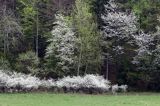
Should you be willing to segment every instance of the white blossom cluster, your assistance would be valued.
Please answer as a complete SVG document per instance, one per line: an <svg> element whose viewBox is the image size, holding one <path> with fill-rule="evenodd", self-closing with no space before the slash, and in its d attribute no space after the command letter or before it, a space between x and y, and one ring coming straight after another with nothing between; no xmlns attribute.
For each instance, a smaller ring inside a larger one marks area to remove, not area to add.
<svg viewBox="0 0 160 106"><path fill-rule="evenodd" d="M136 34L137 30L138 32L137 26L136 28L137 19L133 12L130 12L120 11L120 9L118 9L118 7L115 1L116 0L110 0L105 6L105 11L101 18L104 24L102 31L103 35L102 34L102 39L107 42L110 40L112 41L112 45L113 51L117 52L117 54L122 54L124 49L123 44L124 42L129 44L130 40L132 40ZM121 49L121 50L119 49L120 47Z"/></svg>
<svg viewBox="0 0 160 106"><path fill-rule="evenodd" d="M0 86L6 87L9 88L16 88L18 86L22 89L38 89L40 87L49 88L53 87L64 88L62 87L78 89L79 88L95 88L104 90L108 91L110 87L110 83L109 81L104 79L102 76L94 75L87 75L83 77L77 76L69 77L65 77L56 81L52 79L48 80L41 80L38 78L34 76L22 74L20 73L15 73L17 72L7 74L2 70L0 70Z"/></svg>
<svg viewBox="0 0 160 106"><path fill-rule="evenodd" d="M123 12L118 10L118 7L114 0L110 0L106 6L105 4L105 12L101 17L105 25L103 28L104 28L104 36L109 37L114 37L116 36L120 38L118 39L123 39L124 37L128 37L134 35L134 34L137 30L136 23L137 23L137 19L135 15L133 14L135 13L129 12L131 13Z"/></svg>
<svg viewBox="0 0 160 106"><path fill-rule="evenodd" d="M146 34L142 31L137 35L139 36L134 36L136 43L138 47L137 51L136 49L137 55L134 57L134 61L133 59L132 63L137 64L139 64L139 60L144 57L147 56L153 55L152 54L153 51L150 49L151 44L152 45L154 44L152 43L154 39L154 36L150 35L151 34Z"/></svg>
<svg viewBox="0 0 160 106"><path fill-rule="evenodd" d="M153 44L154 36L150 35L138 30L137 25L138 21L134 13L130 11L121 11L116 3L116 1L114 0L110 0L106 6L105 4L105 12L101 17L101 18L104 23L103 30L102 29L103 34L102 38L104 43L106 46L107 47L109 45L113 52L117 54L123 54L126 48L124 47L127 45L128 45L135 48L133 48L137 54L133 59L132 63L137 64L138 64L141 59L149 58L146 56L148 56L152 55L154 51L153 51L149 48L154 45ZM107 42L111 42L107 44Z"/></svg>
<svg viewBox="0 0 160 106"><path fill-rule="evenodd" d="M60 15L56 15L56 20L58 21L54 22L55 27L52 31L52 36L49 40L50 44L47 48L46 53L46 57L48 58L54 55L57 60L58 60L57 63L57 67L61 67L62 69L62 70L66 71L64 70L69 70L69 66L73 64L75 62L74 57L75 57L74 54L75 49L76 45L76 38L75 33L71 30L73 29L69 27L65 20L63 16L59 14Z"/></svg>
<svg viewBox="0 0 160 106"><path fill-rule="evenodd" d="M160 66L160 44L157 44L156 46L156 50L155 48L152 52L153 53L155 58L154 57L153 64L155 66L157 66L155 68ZM159 69L158 68L158 70L159 70Z"/></svg>
<svg viewBox="0 0 160 106"><path fill-rule="evenodd" d="M118 84L114 85L112 85L112 93L115 94L119 91L126 92L127 92L128 85L124 85L118 86Z"/></svg>
<svg viewBox="0 0 160 106"><path fill-rule="evenodd" d="M58 82L57 80L57 86L60 87L74 88L78 89L79 88L97 88L102 89L108 91L109 91L110 86L110 82L109 81L104 79L102 76L94 75L87 75L83 77L78 76L76 77L77 76L71 77L64 77L64 78L59 80Z"/></svg>
<svg viewBox="0 0 160 106"><path fill-rule="evenodd" d="M152 34L146 34L142 32L139 34L140 35L136 37L138 38L134 38L138 41L137 42L139 48L136 50L137 54L134 58L133 63L137 65L139 65L138 69L145 70L149 70L148 68L149 66L150 70L154 71L158 71L160 69L158 68L160 65L159 66L160 62L160 51L159 38L160 40L159 35L159 31L160 33L159 27L157 27L157 32L151 35Z"/></svg>
<svg viewBox="0 0 160 106"><path fill-rule="evenodd" d="M16 88L18 86L22 88L23 89L37 89L41 86L44 87L48 87L55 86L55 84L54 80L40 80L39 78L29 75L27 75L19 73L14 72L12 73L6 74L8 73L6 73L2 70L0 70L0 86L6 87L9 88Z"/></svg>

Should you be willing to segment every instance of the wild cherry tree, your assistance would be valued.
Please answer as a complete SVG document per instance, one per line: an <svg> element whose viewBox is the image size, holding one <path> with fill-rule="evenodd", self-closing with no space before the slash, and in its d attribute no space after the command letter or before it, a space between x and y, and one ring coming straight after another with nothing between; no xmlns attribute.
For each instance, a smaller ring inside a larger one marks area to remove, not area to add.
<svg viewBox="0 0 160 106"><path fill-rule="evenodd" d="M102 33L102 43L104 58L107 62L107 66L110 61L115 64L117 65L117 70L124 70L122 67L126 68L125 67L126 64L133 64L131 63L137 64L138 69L139 68L143 68L143 70L151 70L149 65L152 65L150 64L152 57L153 51L153 47L155 48L153 44L154 37L150 34L148 34L144 33L141 29L138 28L138 20L134 13L131 11L130 10L124 11L120 8L115 0L110 0L105 6L105 11L103 15L101 17L103 22ZM118 68L121 67L121 69Z"/></svg>
<svg viewBox="0 0 160 106"><path fill-rule="evenodd" d="M137 23L137 19L133 12L129 11L122 11L122 10L118 5L115 0L110 0L105 6L104 4L105 10L103 14L102 14L101 18L103 22L102 31L102 37L101 37L104 57L104 61L107 61L107 65L108 67L108 62L111 61L117 65L117 67L122 64L122 62L130 61L133 54L132 53L134 47L134 43L135 43L134 37L137 36L138 29L136 25Z"/></svg>
<svg viewBox="0 0 160 106"><path fill-rule="evenodd" d="M156 89L160 87L160 86L157 86L157 82L158 84L160 81L159 77L160 73L159 69L160 65L159 66L160 62L160 40L159 36L160 34L159 27L157 27L157 31L156 33L151 35L152 34L146 34L142 32L135 38L138 45L138 49L136 50L137 54L134 58L135 59L131 62L136 65L137 69L141 74L140 73L141 77L140 78L144 81L148 83L151 82L152 84L152 86L153 88L155 84Z"/></svg>

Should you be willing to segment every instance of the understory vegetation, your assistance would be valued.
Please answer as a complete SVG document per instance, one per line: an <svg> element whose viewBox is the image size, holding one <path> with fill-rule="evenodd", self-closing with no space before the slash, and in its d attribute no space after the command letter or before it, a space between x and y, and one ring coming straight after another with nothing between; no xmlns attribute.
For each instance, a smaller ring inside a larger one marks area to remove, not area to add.
<svg viewBox="0 0 160 106"><path fill-rule="evenodd" d="M148 90L156 91L160 91L160 26L160 0L63 0L1 0L0 3L0 88L2 92L28 91L40 89L43 90L53 88L53 90L73 91L77 91L77 89L81 89L85 92L91 92L87 88L97 90L100 92L105 92L111 90L111 85L122 88L126 86L119 86L125 84L129 86L130 90L150 91Z"/></svg>
<svg viewBox="0 0 160 106"><path fill-rule="evenodd" d="M107 80L105 80L102 76L94 75L87 75L83 77L78 76L68 77L70 76L66 77L57 80L49 79L48 80L44 79L42 80L34 76L28 75L23 74L14 72L14 73L9 72L7 73L3 73L5 72L1 70L0 73L0 91L3 92L7 92L11 93L18 92L27 92L46 91L61 92L65 92L67 93L71 92L88 93L105 93L109 91L111 87L111 83Z"/></svg>

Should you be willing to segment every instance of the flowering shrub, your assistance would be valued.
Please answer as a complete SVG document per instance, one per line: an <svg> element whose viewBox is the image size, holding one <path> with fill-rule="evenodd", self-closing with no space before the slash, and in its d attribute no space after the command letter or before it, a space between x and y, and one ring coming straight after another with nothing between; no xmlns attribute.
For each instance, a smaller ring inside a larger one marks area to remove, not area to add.
<svg viewBox="0 0 160 106"><path fill-rule="evenodd" d="M110 88L112 88L112 93L115 94L116 94L117 91L121 91L126 92L128 87L127 85L120 85L122 86L115 85L111 86L111 83L107 80L102 77L103 76L96 75L90 74L92 75L87 75L80 77L82 76L76 76L70 77L70 76L59 79L56 81L52 79L46 80L41 80L38 78L34 76L28 75L23 74L14 72L12 73L6 73L2 70L0 70L0 91L3 89L1 89L2 87L8 90L7 91L7 92L11 92L11 90L15 90L14 91L18 90L25 91L36 90L40 90L40 88L44 88L44 90L48 90L52 88L55 89L55 88L62 89L66 88L71 90L74 91L82 90L82 92L86 93L85 89L90 90L92 90L92 92L105 92L109 91Z"/></svg>
<svg viewBox="0 0 160 106"><path fill-rule="evenodd" d="M119 91L120 92L127 92L128 85L124 85L118 86L118 84L114 85L112 85L112 93L115 94Z"/></svg>
<svg viewBox="0 0 160 106"><path fill-rule="evenodd" d="M17 86L21 88L22 89L37 89L41 86L46 87L54 86L55 82L52 80L40 80L39 78L29 75L22 74L20 73L15 73L17 72L7 74L5 73L1 70L0 71L0 82L1 86L8 88L16 88Z"/></svg>
<svg viewBox="0 0 160 106"><path fill-rule="evenodd" d="M112 93L115 94L116 94L117 91L118 93L119 88L118 84L114 85L112 87Z"/></svg>
<svg viewBox="0 0 160 106"><path fill-rule="evenodd" d="M122 90L120 91L126 92L128 87L128 85L122 85L118 87Z"/></svg>
<svg viewBox="0 0 160 106"><path fill-rule="evenodd" d="M78 77L73 76L75 77L65 77L61 79L56 82L57 87L61 87L74 88L78 89L79 88L96 88L106 90L108 91L110 87L109 83L110 85L110 82L109 81L104 79L102 76L94 75L87 75L83 77L77 76Z"/></svg>
<svg viewBox="0 0 160 106"><path fill-rule="evenodd" d="M70 88L78 89L81 88L94 88L108 91L110 87L110 83L109 81L104 79L102 76L94 75L87 75L83 77L77 76L69 77L65 77L56 81L52 80L54 79L45 80L41 80L38 78L34 76L28 75L23 74L14 72L15 73L4 73L1 69L0 71L0 82L1 86L8 88L14 88L19 87L21 89L38 89L39 87L48 88L54 87L63 88L63 87Z"/></svg>

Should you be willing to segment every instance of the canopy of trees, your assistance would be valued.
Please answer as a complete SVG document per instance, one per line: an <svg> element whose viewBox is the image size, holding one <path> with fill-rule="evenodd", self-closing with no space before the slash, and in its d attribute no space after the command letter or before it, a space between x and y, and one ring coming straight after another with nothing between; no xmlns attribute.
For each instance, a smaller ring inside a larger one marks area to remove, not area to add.
<svg viewBox="0 0 160 106"><path fill-rule="evenodd" d="M127 83L135 89L148 90L160 90L160 48L160 6L160 0L0 0L0 69L21 72L27 74L31 74L41 78L57 78L69 75L72 76L78 75L95 74L103 75L106 78L110 80L114 83ZM117 78L113 80L113 76Z"/></svg>

